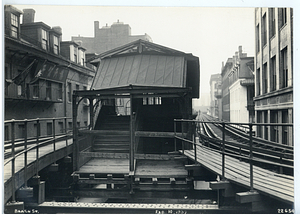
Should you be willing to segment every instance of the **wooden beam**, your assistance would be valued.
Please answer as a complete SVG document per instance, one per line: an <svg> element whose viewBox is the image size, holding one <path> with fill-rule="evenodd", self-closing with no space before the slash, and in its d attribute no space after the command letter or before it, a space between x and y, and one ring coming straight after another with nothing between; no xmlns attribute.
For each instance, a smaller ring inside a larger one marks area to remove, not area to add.
<svg viewBox="0 0 300 215"><path fill-rule="evenodd" d="M249 192L251 191L247 192L237 193L236 196L236 201L240 203L245 203L256 202L261 200L261 195L256 191Z"/></svg>
<svg viewBox="0 0 300 215"><path fill-rule="evenodd" d="M198 164L185 165L185 169L189 171L190 170L196 170L200 168L201 166L202 165L198 163Z"/></svg>
<svg viewBox="0 0 300 215"><path fill-rule="evenodd" d="M209 184L211 189L213 190L217 190L226 189L229 187L230 182L228 181L213 181L215 182L210 182L210 184Z"/></svg>
<svg viewBox="0 0 300 215"><path fill-rule="evenodd" d="M175 137L175 133L173 132L159 132L143 131L136 131L135 134L137 137L150 137L167 138L173 138ZM176 135L178 136L182 136L181 133L177 133ZM183 136L185 137L187 134L188 133L184 133Z"/></svg>

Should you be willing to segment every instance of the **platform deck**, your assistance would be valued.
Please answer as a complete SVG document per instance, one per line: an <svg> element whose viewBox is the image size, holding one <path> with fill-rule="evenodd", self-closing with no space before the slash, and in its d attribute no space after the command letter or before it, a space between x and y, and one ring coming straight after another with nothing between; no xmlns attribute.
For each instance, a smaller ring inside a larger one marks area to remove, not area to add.
<svg viewBox="0 0 300 215"><path fill-rule="evenodd" d="M254 189L263 194L288 203L294 203L294 177L276 173L253 165L253 185ZM250 188L250 167L249 163L243 162L235 158L229 156L225 156L225 178L233 183L239 184L239 185ZM203 146L201 147L197 146L197 161L203 166L218 175L222 175L222 154ZM194 150L185 150L184 154L191 159L195 160Z"/></svg>
<svg viewBox="0 0 300 215"><path fill-rule="evenodd" d="M135 177L146 178L154 178L152 177L158 178L162 177L167 178L176 178L187 177L188 173L186 169L185 171L184 165L182 161L170 160L137 160L136 170L135 173Z"/></svg>

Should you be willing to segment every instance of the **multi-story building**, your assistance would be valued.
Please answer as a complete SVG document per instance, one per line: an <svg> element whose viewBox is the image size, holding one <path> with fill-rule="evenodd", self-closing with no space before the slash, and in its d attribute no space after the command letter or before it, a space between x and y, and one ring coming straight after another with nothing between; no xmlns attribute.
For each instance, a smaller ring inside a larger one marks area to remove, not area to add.
<svg viewBox="0 0 300 215"><path fill-rule="evenodd" d="M293 35L293 12L292 8L255 8L255 40L256 44L255 61L255 102L256 122L261 123L293 123ZM293 131L292 127L284 126L261 126L257 131L257 136L276 142L289 145L293 145Z"/></svg>
<svg viewBox="0 0 300 215"><path fill-rule="evenodd" d="M254 57L247 57L247 54L242 52L242 46L239 46L239 49L232 58L228 58L228 59L225 65L222 62L222 70L221 74L222 78L222 119L227 121L234 122L239 122L244 123L253 122L254 118L254 105L253 101L254 93L254 76L253 72L254 62Z"/></svg>
<svg viewBox="0 0 300 215"><path fill-rule="evenodd" d="M99 28L99 21L94 21L94 37L73 36L71 41L80 42L86 49L88 53L95 53L99 54L104 52L121 46L126 44L140 39L152 42L152 40L150 36L146 34L144 35L131 35L131 27L127 24L122 23L118 21L109 26L107 24L101 28Z"/></svg>
<svg viewBox="0 0 300 215"><path fill-rule="evenodd" d="M62 32L60 27L51 27L42 22L34 22L35 11L32 9L24 9L24 13L11 5L6 5L5 8L5 120L16 119L48 118L55 117L72 117L72 102L71 98L73 89L87 89L95 73L92 69L86 67L85 58L85 50L77 44L73 43L61 42L61 38ZM80 126L88 125L89 121L88 109L83 102L80 108L78 120L83 123ZM44 121L40 123L40 136L51 135L52 131L52 120L48 122ZM62 131L66 127L64 119L56 121L57 131ZM28 128L28 136L35 136L36 128L37 125L30 124ZM16 132L21 138L24 134L24 125L17 125ZM5 128L5 137L9 139L10 133L10 129L7 125ZM68 120L68 125L72 130L72 122ZM21 16L23 16L23 21L21 25ZM74 51L79 55L75 56Z"/></svg>
<svg viewBox="0 0 300 215"><path fill-rule="evenodd" d="M218 96L221 95L222 90L221 89L221 74L212 74L210 80L210 112L211 116L218 117L219 119L220 101L220 100Z"/></svg>

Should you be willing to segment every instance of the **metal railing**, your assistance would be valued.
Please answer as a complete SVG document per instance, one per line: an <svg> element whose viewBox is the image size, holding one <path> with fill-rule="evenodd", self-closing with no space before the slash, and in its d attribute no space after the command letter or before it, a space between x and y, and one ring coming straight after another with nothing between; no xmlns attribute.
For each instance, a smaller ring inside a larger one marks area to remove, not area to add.
<svg viewBox="0 0 300 215"><path fill-rule="evenodd" d="M67 121L73 119L68 117L62 117L58 118L39 118L35 119L13 120L15 119L4 121L6 127L7 125L6 135L11 136L6 138L4 149L10 149L11 152L8 158L4 161L4 166L11 163L12 198L12 202L15 202L15 193L16 189L15 184L15 174L16 158L24 154L24 177L25 187L27 187L28 154L28 152L32 150L36 150L36 176L38 176L39 169L38 165L40 157L39 154L39 149L43 146L52 144L54 153L56 150L56 141L65 139L66 143L66 146L68 146L68 139L71 139L72 133L68 131L67 126ZM48 122L47 126L49 134L42 136L41 133L41 128L40 124L43 122ZM63 130L59 132L56 131L56 122L63 122L65 126ZM29 132L30 128L29 124L33 125L35 132L35 137L31 136L28 137ZM21 133L21 137L15 138L18 136L16 130L16 125L22 128ZM7 133L10 127L10 135Z"/></svg>
<svg viewBox="0 0 300 215"><path fill-rule="evenodd" d="M293 124L283 123L239 123L221 122L217 122L222 125L222 132L221 147L218 149L211 149L220 152L222 156L222 179L225 179L225 155L239 158L243 158L244 160L248 160L250 167L249 171L250 173L250 177L249 181L250 191L253 191L253 161L257 161L269 163L269 162L262 159L256 159L252 153L256 151L262 153L268 153L262 149L254 148L253 143L253 139L257 139L254 136L253 126L293 126ZM201 121L195 120L175 119L174 122L175 143L174 146L175 151L177 150L176 145L177 140L180 140L182 144L182 154L184 154L185 148L185 143L191 144L193 146L195 159L195 163L197 163L197 146L202 147L204 146L201 144L196 142L196 137L197 129L201 123L217 123L214 121ZM227 145L235 146L238 145L232 142L225 141L226 131L226 126L233 126L231 125L238 126L248 127L247 132L249 139L249 144L245 145L239 144L240 150L242 149L248 152L248 156L242 156L241 154L237 154L226 152ZM184 123L191 123L193 131L192 130L193 138L189 139L183 137L183 128L181 131L181 136L178 135L177 128L177 123L181 123L182 128ZM284 147L288 150L293 151L293 147L284 145L278 143L274 143L274 147L280 147L280 144L284 149ZM277 155L280 155L280 152L273 152ZM281 155L280 160L282 160L283 155ZM284 166L289 166L285 165L281 165Z"/></svg>

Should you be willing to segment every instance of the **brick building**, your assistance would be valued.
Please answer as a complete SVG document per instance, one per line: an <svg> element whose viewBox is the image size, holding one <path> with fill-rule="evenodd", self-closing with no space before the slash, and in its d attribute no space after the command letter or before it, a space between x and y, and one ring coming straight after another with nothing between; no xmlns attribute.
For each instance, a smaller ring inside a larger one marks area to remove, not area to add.
<svg viewBox="0 0 300 215"><path fill-rule="evenodd" d="M255 8L255 39L256 43L255 62L255 102L256 122L261 123L293 123L293 12L292 8ZM276 142L291 145L293 145L293 131L292 127L283 126L265 126L259 128L257 131L257 136Z"/></svg>
<svg viewBox="0 0 300 215"><path fill-rule="evenodd" d="M222 78L222 119L227 121L234 122L240 122L242 123L253 122L254 118L254 105L253 101L254 93L254 76L253 72L254 62L254 57L247 57L247 54L242 52L242 46L238 46L240 47L233 57L228 59L225 65L222 64L222 70L221 74Z"/></svg>
<svg viewBox="0 0 300 215"><path fill-rule="evenodd" d="M222 79L221 74L212 74L210 80L210 115L216 117L221 118L221 95L222 91L221 87L222 83Z"/></svg>
<svg viewBox="0 0 300 215"><path fill-rule="evenodd" d="M73 89L87 89L89 86L95 73L92 69L86 67L85 58L85 50L77 44L73 42L67 43L61 41L62 32L60 27L51 27L42 22L34 22L35 11L32 9L24 9L24 13L11 5L6 5L5 8L5 120L16 119L20 120L24 119L62 117L72 117L72 102L71 97ZM83 122L81 126L88 125L89 118L88 109L82 104L80 108L78 121ZM40 136L51 135L52 131L52 121L47 122L43 121L40 125ZM30 124L28 128L28 137L35 136L36 129L34 124ZM56 122L58 131L62 132L66 125L63 119ZM24 135L24 125L18 125L16 132L20 138ZM10 134L10 130L9 126L5 126L5 138L9 138ZM69 128L72 129L72 121L68 121ZM81 53L75 58L74 51ZM72 50L73 56L66 50ZM21 25L21 16L23 16L23 21Z"/></svg>
<svg viewBox="0 0 300 215"><path fill-rule="evenodd" d="M131 35L131 27L127 24L122 23L118 21L109 26L107 24L101 28L99 28L99 21L94 21L94 37L90 37L74 36L72 38L73 41L80 42L86 49L88 53L95 53L99 54L104 52L118 47L140 39L147 41L152 42L152 40L150 36L146 34L144 35Z"/></svg>

